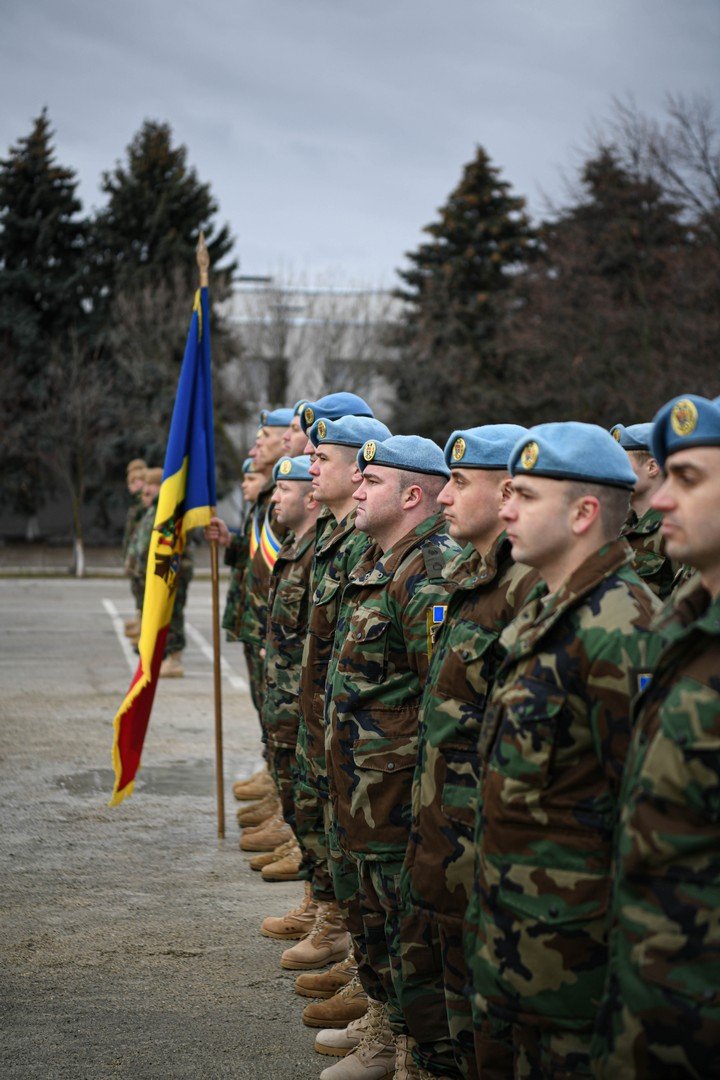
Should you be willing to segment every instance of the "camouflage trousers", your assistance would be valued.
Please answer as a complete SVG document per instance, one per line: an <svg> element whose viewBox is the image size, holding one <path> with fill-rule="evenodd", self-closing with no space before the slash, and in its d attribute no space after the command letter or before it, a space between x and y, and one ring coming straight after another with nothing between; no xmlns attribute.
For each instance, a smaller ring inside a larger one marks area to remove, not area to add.
<svg viewBox="0 0 720 1080"><path fill-rule="evenodd" d="M510 1075L516 1080L571 1080L592 1075L590 1065L590 1034L567 1031L543 1030L523 1022L515 1024L485 1020L476 1031L475 1043L476 1057L479 1073L483 1080L506 1080ZM632 1071L627 1078L636 1076ZM617 1072L618 1080L624 1075Z"/></svg>
<svg viewBox="0 0 720 1080"><path fill-rule="evenodd" d="M184 613L190 581L194 572L192 563L187 564L183 561L176 579L175 599L166 642L165 655L181 651L186 647Z"/></svg>
<svg viewBox="0 0 720 1080"><path fill-rule="evenodd" d="M243 642L243 649L246 663L251 699L260 719L261 719L264 695L264 661L261 655L261 646ZM263 746L268 740L261 724Z"/></svg>
<svg viewBox="0 0 720 1080"><path fill-rule="evenodd" d="M399 990L400 1003L410 1034L414 1040L413 1055L417 1064L434 1074L477 1080L472 1013L467 991L469 976L465 962L461 920L439 920L431 913L405 906L400 927L401 949L401 980Z"/></svg>
<svg viewBox="0 0 720 1080"><path fill-rule="evenodd" d="M388 1023L395 1034L408 1034L400 1002L402 982L401 947L400 932L401 914L400 879L402 861L392 861L359 860L360 908L363 927L364 946L368 963L383 991L379 999L388 1002Z"/></svg>
<svg viewBox="0 0 720 1080"><path fill-rule="evenodd" d="M361 907L359 872L359 863L341 849L333 819L331 805L329 799L324 806L324 819L330 871L335 898L337 902L341 918L352 939L354 957L357 964L360 981L367 995L378 1002L386 1000L384 988L369 960L367 951Z"/></svg>
<svg viewBox="0 0 720 1080"><path fill-rule="evenodd" d="M267 746L267 758L269 770L275 782L280 799L283 818L292 829L296 832L295 801L295 791L298 779L297 770L297 761L295 747L279 744L269 735Z"/></svg>
<svg viewBox="0 0 720 1080"><path fill-rule="evenodd" d="M322 774L323 760L311 759L307 747L307 731L302 717L299 726L296 750L298 777L295 793L296 832L303 854L300 877L312 882L313 899L320 902L330 902L336 899L329 866L329 858L324 819L324 807L328 800L327 775Z"/></svg>
<svg viewBox="0 0 720 1080"><path fill-rule="evenodd" d="M142 612L144 596L144 589L145 581L144 577L132 576L130 580L131 591L135 602L135 607L138 612Z"/></svg>

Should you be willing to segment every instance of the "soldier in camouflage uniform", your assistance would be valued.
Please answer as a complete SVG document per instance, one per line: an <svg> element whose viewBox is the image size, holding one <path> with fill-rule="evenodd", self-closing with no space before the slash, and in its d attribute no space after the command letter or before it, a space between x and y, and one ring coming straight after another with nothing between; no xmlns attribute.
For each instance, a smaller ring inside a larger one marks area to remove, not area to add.
<svg viewBox="0 0 720 1080"><path fill-rule="evenodd" d="M346 924L351 917L352 898L357 896L357 879L353 867L347 867L338 852L331 871L326 828L329 817L324 735L326 682L336 631L340 599L349 574L369 543L365 534L356 532L353 494L357 485L356 452L368 437L383 439L390 434L384 424L368 416L315 417L315 405L307 405L303 417L304 426L313 421L308 433L314 459L311 469L314 496L330 513L320 519L311 578L312 604L303 655L300 704L301 718L297 747L299 778L296 807L297 830L308 859L304 872L312 881L313 898L318 902L318 925L321 931L283 954L282 965L289 968L321 966L322 958L342 959L337 954L348 947ZM335 408L344 407L350 395L338 394Z"/></svg>
<svg viewBox="0 0 720 1080"><path fill-rule="evenodd" d="M314 552L316 523L320 507L311 495L310 456L281 457L273 469L275 489L272 497L276 520L289 532L273 567L268 603L265 667L265 693L263 705L263 726L268 735L269 767L279 792L284 820L295 830L295 810L294 789L297 779L296 745L300 714L299 701L302 654L308 621L310 569Z"/></svg>
<svg viewBox="0 0 720 1080"><path fill-rule="evenodd" d="M131 587L139 605L138 610L142 611L148 555L156 511L158 496L162 480L162 468L150 468L145 470L141 498L143 513L129 542L125 565L126 571L131 579Z"/></svg>
<svg viewBox="0 0 720 1080"><path fill-rule="evenodd" d="M243 603L239 613L237 639L243 642L253 703L261 719L264 688L263 660L267 617L267 603L272 569L286 531L276 523L271 499L273 493L272 468L282 453L282 438L292 418L293 411L289 409L263 410L260 417L260 427L255 448L255 467L270 477L259 495L252 512L249 559L245 578ZM265 745L266 737L261 722L262 740Z"/></svg>
<svg viewBox="0 0 720 1080"><path fill-rule="evenodd" d="M661 600L667 599L675 585L678 568L666 554L664 539L660 530L662 515L652 507L653 496L662 484L662 474L658 463L650 451L651 423L626 426L615 424L609 431L625 450L636 477L636 485L631 497L631 508L629 517L622 531L634 553L633 566L637 573Z"/></svg>
<svg viewBox="0 0 720 1080"><path fill-rule="evenodd" d="M623 451L607 432L594 425L570 422L536 426L514 447L509 464L514 490L500 512L516 559L536 567L544 583L499 638L504 651L479 741L482 773L479 831L478 911L467 943L477 1010L487 1020L475 1035L479 1075L568 1078L590 1074L590 1038L607 968L607 917L611 878L611 844L620 782L630 734L629 706L648 669L649 625L659 602L631 569L631 550L619 534L636 478Z"/></svg>
<svg viewBox="0 0 720 1080"><path fill-rule="evenodd" d="M253 458L249 457L244 460L242 467L242 488L244 509L242 522L238 530L220 528L221 519L212 519L211 525L205 530L206 539L215 539L225 548L224 563L231 571L230 578L221 625L226 635L226 641L231 642L237 641L236 631L243 602L245 577L249 558L250 540L250 531L252 523L252 510L260 492L267 480L266 474L255 471ZM217 527L214 531L210 531L213 524Z"/></svg>
<svg viewBox="0 0 720 1080"><path fill-rule="evenodd" d="M538 578L536 571L514 563L497 513L510 483L506 465L512 448L526 429L505 423L453 432L445 448L445 460L452 476L438 497L451 538L466 545L444 572L450 589L447 611L434 648L420 710L418 761L413 780L411 831L401 879L401 894L410 912L401 925L402 959L402 1009L415 1045L415 1062L430 1073L448 1076L475 1076L472 1013L465 986L470 980L464 958L462 928L475 877L475 821L479 775L477 744L489 689L501 656L497 641L502 630L516 616Z"/></svg>
<svg viewBox="0 0 720 1080"><path fill-rule="evenodd" d="M652 440L654 454L668 476L652 503L664 517L663 529L670 557L696 568L699 574L676 594L654 624L660 655L652 675L635 705L633 737L623 780L616 844L608 984L593 1051L596 1075L606 1080L720 1077L720 712L720 403L691 396L670 401L657 415Z"/></svg>
<svg viewBox="0 0 720 1080"><path fill-rule="evenodd" d="M371 997L380 992L387 1005L385 1018L369 1026L364 1037L345 1059L321 1074L324 1080L342 1080L346 1077L395 1075L396 1053L393 1036L399 1037L400 1056L405 1057L406 1030L399 1002L400 958L399 924L401 911L399 878L410 829L412 775L417 760L419 703L427 674L434 637L443 619L448 592L443 570L460 549L447 535L441 514L436 512L436 500L449 475L442 450L433 442L416 436L392 436L383 442L367 441L357 458L364 479L353 496L358 504L356 526L375 540L350 574L342 599L343 635L338 637L327 701L326 746L333 822L342 851L356 862L360 888L362 934L353 931L355 948L366 955L373 978L365 987Z"/></svg>
<svg viewBox="0 0 720 1080"><path fill-rule="evenodd" d="M145 511L141 496L144 484L144 479L147 466L143 459L135 458L128 463L126 473L126 482L130 501L125 524L122 545L123 564L126 575L130 578L135 607L135 614L129 619L125 621L125 632L127 636L137 641L140 633L140 617L142 606L142 591L138 592L133 580L133 576L128 559L130 544L133 536Z"/></svg>

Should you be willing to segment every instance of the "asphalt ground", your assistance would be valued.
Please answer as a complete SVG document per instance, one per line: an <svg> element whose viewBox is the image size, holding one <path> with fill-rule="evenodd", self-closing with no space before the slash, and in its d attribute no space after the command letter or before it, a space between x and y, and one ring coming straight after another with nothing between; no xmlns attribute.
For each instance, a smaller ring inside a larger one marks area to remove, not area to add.
<svg viewBox="0 0 720 1080"><path fill-rule="evenodd" d="M281 914L302 899L301 882L266 884L239 850L232 780L252 773L260 762L259 729L248 694L241 645L222 644L226 838L218 840L216 816L210 584L195 580L186 605L189 641L185 656L186 678L159 682L135 794L110 810L112 723L137 663L122 635L121 619L131 613L130 593L124 580L0 579L0 914L0 1074L5 1078L199 1078L314 1078L330 1061L313 1053L314 1031L301 1024L301 1010L308 1001L293 993L294 975L279 968L283 943L262 937L258 928L265 914Z"/></svg>

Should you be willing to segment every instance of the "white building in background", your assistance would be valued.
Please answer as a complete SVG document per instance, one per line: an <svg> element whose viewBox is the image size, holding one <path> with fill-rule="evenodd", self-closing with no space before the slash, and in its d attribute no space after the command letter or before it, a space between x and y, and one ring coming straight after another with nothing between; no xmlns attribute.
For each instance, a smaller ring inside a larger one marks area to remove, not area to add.
<svg viewBox="0 0 720 1080"><path fill-rule="evenodd" d="M271 278L244 278L238 280L222 314L236 332L243 352L240 358L228 366L223 376L231 390L249 407L249 418L231 432L246 447L254 438L257 413L264 406L292 405L301 398L313 399L336 390L350 390L363 396L381 419L389 419L394 394L386 372L397 359L391 340L392 331L402 315L403 304L387 290L285 283Z"/></svg>

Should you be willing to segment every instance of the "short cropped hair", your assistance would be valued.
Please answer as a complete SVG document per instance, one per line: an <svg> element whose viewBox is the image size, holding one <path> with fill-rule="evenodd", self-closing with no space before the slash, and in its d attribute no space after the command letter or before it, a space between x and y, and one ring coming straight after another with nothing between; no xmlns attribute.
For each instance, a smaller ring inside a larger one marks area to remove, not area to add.
<svg viewBox="0 0 720 1080"><path fill-rule="evenodd" d="M617 539L627 519L630 507L631 491L624 488L578 481L568 481L566 488L566 500L568 504L587 495L597 498L600 505L600 519L606 541Z"/></svg>

